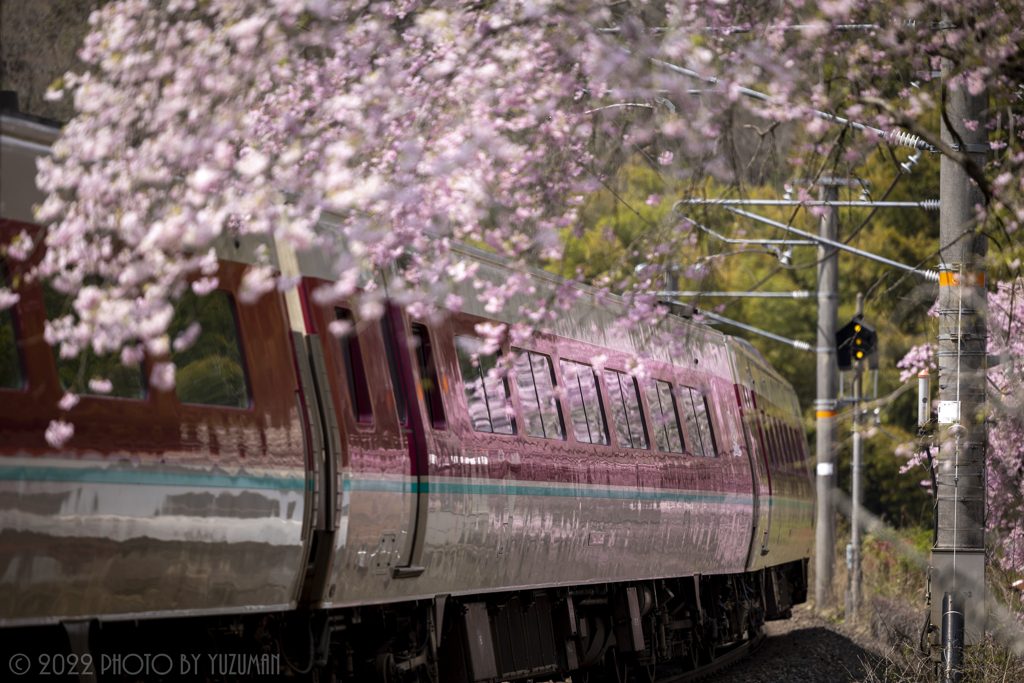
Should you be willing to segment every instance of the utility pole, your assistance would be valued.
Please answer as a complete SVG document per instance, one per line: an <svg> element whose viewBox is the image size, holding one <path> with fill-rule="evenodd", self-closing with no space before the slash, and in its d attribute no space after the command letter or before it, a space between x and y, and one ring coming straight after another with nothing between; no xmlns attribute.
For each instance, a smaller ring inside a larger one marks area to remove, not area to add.
<svg viewBox="0 0 1024 683"><path fill-rule="evenodd" d="M858 617L861 593L861 556L860 508L862 500L862 417L861 408L864 361L854 355L853 401L852 468L851 555L846 618L852 622L856 622ZM863 294L858 292L856 300L856 320L863 317Z"/></svg>
<svg viewBox="0 0 1024 683"><path fill-rule="evenodd" d="M835 533L835 520L832 491L834 487L834 453L837 407L838 372L835 346L836 342L838 293L838 251L822 244L818 246L818 313L816 357L817 361L817 398L815 402L817 426L816 443L817 465L816 474L817 499L815 601L818 611L826 608L834 571ZM834 243L837 239L838 223L838 208L832 205L829 211L822 217L819 224L819 236ZM822 200L834 201L838 200L838 186L833 179L822 190Z"/></svg>
<svg viewBox="0 0 1024 683"><path fill-rule="evenodd" d="M960 165L945 156L941 157L940 202L939 375L939 443L937 471L936 538L931 554L930 585L931 625L947 624L942 615L942 603L963 605L967 636L961 641L969 645L977 643L985 628L984 550L986 493L985 486L986 436L984 418L986 391L986 321L987 305L986 274L987 236L975 231L976 219L975 206L984 203L983 195ZM972 96L962 82L955 90L947 85L946 106L941 135L945 143L958 146L981 168L986 163L988 148L987 118L988 92ZM932 647L940 646L942 640L956 641L956 634L932 631ZM977 122L972 131L963 122ZM944 64L944 79L952 65Z"/></svg>

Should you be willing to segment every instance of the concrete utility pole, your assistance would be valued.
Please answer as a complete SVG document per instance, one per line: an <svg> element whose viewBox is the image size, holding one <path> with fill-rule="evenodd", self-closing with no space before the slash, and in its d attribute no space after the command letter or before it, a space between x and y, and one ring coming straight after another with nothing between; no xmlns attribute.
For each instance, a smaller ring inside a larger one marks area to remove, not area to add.
<svg viewBox="0 0 1024 683"><path fill-rule="evenodd" d="M817 398L815 402L817 425L816 447L817 459L817 504L815 598L817 610L823 610L827 605L829 591L833 578L835 543L835 520L832 490L834 486L834 449L836 428L838 373L836 350L838 291L838 251L820 244L817 250L818 272L817 377ZM829 212L820 219L819 235L826 240L836 241L838 228L838 207L832 206ZM827 185L822 190L823 200L835 202L838 198L838 185L833 181L826 181Z"/></svg>
<svg viewBox="0 0 1024 683"><path fill-rule="evenodd" d="M987 304L985 260L988 246L986 235L975 232L975 206L984 203L983 195L960 165L945 156L941 157L940 210L939 369L939 450L937 472L936 540L931 555L930 585L931 623L936 626L943 623L941 609L946 593L961 595L965 611L967 645L977 643L985 628L984 556L986 491L985 486L986 430L983 417L986 395L986 322ZM989 146L986 126L989 93L971 95L962 83L956 90L949 88L941 139L969 154L980 168L985 164ZM940 633L932 633L932 646L939 646ZM972 132L963 121L979 122ZM954 127L948 130L946 120Z"/></svg>
<svg viewBox="0 0 1024 683"><path fill-rule="evenodd" d="M851 553L846 618L854 623L858 618L861 593L861 556L860 509L862 498L862 417L861 408L864 361L856 358L852 353L854 370L853 387L852 481L851 538ZM856 302L856 316L863 317L863 294L858 292Z"/></svg>

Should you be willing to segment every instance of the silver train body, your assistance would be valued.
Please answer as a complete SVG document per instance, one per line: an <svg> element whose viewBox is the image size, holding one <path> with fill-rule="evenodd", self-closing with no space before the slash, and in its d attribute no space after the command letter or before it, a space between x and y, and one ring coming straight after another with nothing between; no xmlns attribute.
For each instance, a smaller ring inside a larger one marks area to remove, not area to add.
<svg viewBox="0 0 1024 683"><path fill-rule="evenodd" d="M186 396L164 393L147 387L143 361L139 393L120 397L88 395L67 414L57 408L69 375L40 336L53 293L18 278L20 264L4 263L4 279L22 298L0 321L14 340L11 380L0 388L0 623L8 635L63 624L77 650L115 647L96 630L162 628L189 618L201 628L228 622L277 624L271 648L358 681L369 672L387 680L440 668L449 680L496 681L593 669L615 653L641 664L682 656L700 664L693 642L710 648L739 639L758 622L788 616L788 606L803 599L813 532L813 487L799 407L792 389L749 344L674 315L664 324L686 347L676 356L653 343L656 330L614 333L621 303L597 304L589 289L528 349L502 348L501 354L532 352L533 388L548 380L561 389L545 399L516 373L497 387L507 403L495 410L494 385L472 375L463 347L481 322L514 324L520 300L488 314L468 280L463 287L464 310L438 323L416 320L390 305L382 323L360 323L358 335L338 340L326 328L348 310L317 306L309 294L332 275L316 255L273 250L278 268L303 276L296 291L268 294L251 307L235 303L239 282L254 244L225 239L218 249L228 345L242 378L215 396ZM34 185L35 159L47 152L58 131L45 123L5 112L2 122L2 243L33 227L32 206L43 199ZM467 248L462 251L488 281L502 282L510 271L498 257ZM74 422L77 434L61 449L49 448L42 436L51 418ZM684 598L691 618L654 623L673 606L681 615ZM501 624L512 618L528 621L522 640ZM553 289L564 281L534 270L537 286ZM730 609L728 619L708 605L709 596ZM637 381L628 372L640 357L646 370ZM416 645L386 645L405 632ZM308 624L311 653L288 639L304 639ZM558 642L550 652L535 644L548 637Z"/></svg>

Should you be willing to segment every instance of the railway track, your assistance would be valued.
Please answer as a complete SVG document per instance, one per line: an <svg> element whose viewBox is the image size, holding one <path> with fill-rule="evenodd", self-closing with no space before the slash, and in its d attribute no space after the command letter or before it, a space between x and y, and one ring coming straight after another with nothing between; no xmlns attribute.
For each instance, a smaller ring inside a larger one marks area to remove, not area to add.
<svg viewBox="0 0 1024 683"><path fill-rule="evenodd" d="M747 640L743 643L726 648L719 648L725 651L712 662L699 669L674 675L664 678L656 678L654 683L687 683L700 680L731 667L757 651L763 646L767 638L766 628L762 627L756 638Z"/></svg>
<svg viewBox="0 0 1024 683"><path fill-rule="evenodd" d="M717 656L712 662L694 670L682 671L676 666L665 666L666 671L656 671L653 675L642 669L623 667L622 671L607 671L599 678L580 673L575 674L570 680L574 683L691 683L703 680L715 674L726 670L739 663L762 648L767 640L767 631L763 626L757 636L744 642L717 649Z"/></svg>

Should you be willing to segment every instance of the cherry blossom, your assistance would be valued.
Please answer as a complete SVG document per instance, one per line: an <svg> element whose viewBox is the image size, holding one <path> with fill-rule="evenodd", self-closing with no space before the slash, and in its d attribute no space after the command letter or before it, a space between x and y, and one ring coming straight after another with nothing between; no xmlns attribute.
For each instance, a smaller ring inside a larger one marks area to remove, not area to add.
<svg viewBox="0 0 1024 683"><path fill-rule="evenodd" d="M503 283L485 282L452 248L457 243L475 243L516 263L559 268L567 242L582 236L585 203L628 155L643 155L665 183L642 207L624 207L642 216L672 199L702 194L707 178L737 184L728 124L742 115L797 127L805 142L788 157L794 179L829 173L895 141L898 127L923 135L946 99L932 75L944 68L943 88L990 93L992 120L967 122L991 130L995 153L977 180L987 192L977 215L986 233L999 237L1011 279L1019 275L1018 227L1024 219L1024 158L1019 83L1024 12L1018 0L763 2L689 0L654 6L520 0L468 3L455 0L382 2L215 0L112 0L93 12L80 56L86 69L63 76L48 96L72 98L76 113L39 167L38 186L49 195L36 212L44 234L22 235L1 248L10 265L30 258L42 242L47 250L31 274L74 298L73 313L49 322L44 337L64 358L117 352L128 365L169 354L174 304L188 288L201 297L220 286L214 245L237 239L319 254L331 264L336 280L315 293L318 303L348 300L360 319L378 318L388 298L425 317L465 304L452 285L472 279L476 295L490 313L521 300L520 324L481 330L490 349L506 334L521 343L565 313L582 293L572 282L542 293L528 271ZM599 298L618 293L627 304L616 325L626 331L659 324L668 311L655 296L676 273L706 279L713 264L689 258L699 234L684 220L652 230L606 273L594 279ZM992 374L1007 410L992 417L1006 428L993 438L993 530L1020 541L1021 530L1009 531L1010 501L1019 501L1019 378L1014 362ZM296 284L275 271L265 245L243 277L240 304ZM174 388L175 365L159 361L150 367L150 386L165 392ZM929 364L930 347L918 347L900 365L906 378ZM71 424L55 420L46 437L56 447L74 436ZM17 287L5 281L0 289L0 311L18 303ZM1016 356L1021 335L1013 322L1000 351ZM841 114L884 132L856 131L829 116ZM1012 284L994 293L993 310L1018 296ZM812 199L806 185L792 183L801 202ZM911 152L892 145L893 160L903 161ZM643 358L629 370L643 376ZM173 343L188 346L188 332Z"/></svg>

